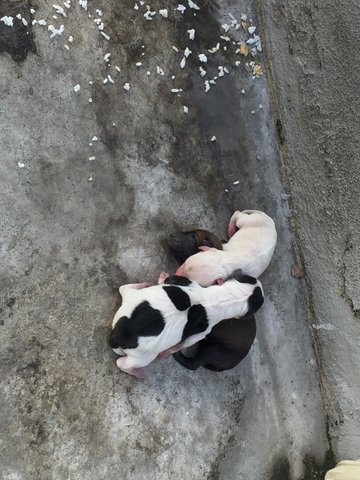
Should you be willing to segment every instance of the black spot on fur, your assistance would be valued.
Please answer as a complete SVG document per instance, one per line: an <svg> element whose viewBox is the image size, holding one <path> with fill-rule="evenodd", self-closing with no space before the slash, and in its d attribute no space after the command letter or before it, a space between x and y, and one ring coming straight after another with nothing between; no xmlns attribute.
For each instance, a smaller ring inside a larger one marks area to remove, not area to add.
<svg viewBox="0 0 360 480"><path fill-rule="evenodd" d="M173 276L169 276L165 281L165 284L183 286L189 286L192 282L188 278L176 275L171 275Z"/></svg>
<svg viewBox="0 0 360 480"><path fill-rule="evenodd" d="M194 305L189 308L188 314L188 320L184 328L181 342L182 341L191 336L199 333L205 331L208 327L208 321L206 312L205 308L201 305Z"/></svg>
<svg viewBox="0 0 360 480"><path fill-rule="evenodd" d="M248 302L249 307L248 314L253 314L262 306L264 302L264 298L260 287L258 286L254 289L253 293L249 299Z"/></svg>
<svg viewBox="0 0 360 480"><path fill-rule="evenodd" d="M138 337L158 336L164 328L165 324L164 318L159 310L152 308L148 302L144 301L136 307L130 318L126 317L121 317L116 324L110 336L110 344L111 348L120 348L124 349L131 348L136 348L138 345Z"/></svg>
<svg viewBox="0 0 360 480"><path fill-rule="evenodd" d="M241 269L238 269L234 271L227 279L228 280L234 279L241 283L254 284L256 284L257 281L256 278L246 275L243 274Z"/></svg>
<svg viewBox="0 0 360 480"><path fill-rule="evenodd" d="M191 305L190 299L187 293L185 292L180 288L176 286L164 286L163 288L175 306L179 311L184 311L188 309Z"/></svg>

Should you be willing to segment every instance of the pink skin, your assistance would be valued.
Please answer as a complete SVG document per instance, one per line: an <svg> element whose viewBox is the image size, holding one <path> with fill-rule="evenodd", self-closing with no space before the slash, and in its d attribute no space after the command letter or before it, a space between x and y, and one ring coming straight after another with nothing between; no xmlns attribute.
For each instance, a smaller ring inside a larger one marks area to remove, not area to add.
<svg viewBox="0 0 360 480"><path fill-rule="evenodd" d="M163 271L163 272L160 273L158 280L158 284L160 285L164 284L165 280L169 277L169 273Z"/></svg>
<svg viewBox="0 0 360 480"><path fill-rule="evenodd" d="M229 223L228 228L228 237L230 238L236 233L237 229L235 222L233 223Z"/></svg>
<svg viewBox="0 0 360 480"><path fill-rule="evenodd" d="M139 379L144 379L145 377L143 368L130 368L128 369L124 368L127 361L127 357L125 356L121 356L123 357L119 357L116 361L116 364L118 368L135 377Z"/></svg>
<svg viewBox="0 0 360 480"><path fill-rule="evenodd" d="M158 354L157 359L167 358L170 355L182 349L182 344L180 343L173 346Z"/></svg>

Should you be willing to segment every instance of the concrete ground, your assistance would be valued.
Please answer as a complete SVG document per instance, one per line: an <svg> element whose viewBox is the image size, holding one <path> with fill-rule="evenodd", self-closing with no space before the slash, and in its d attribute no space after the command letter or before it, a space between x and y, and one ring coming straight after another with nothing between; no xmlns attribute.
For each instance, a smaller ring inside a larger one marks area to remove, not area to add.
<svg viewBox="0 0 360 480"><path fill-rule="evenodd" d="M190 479L319 480L336 459L354 455L358 450L356 395L360 386L353 366L357 327L356 238L354 219L347 215L356 192L355 159L350 164L352 143L336 137L337 130L355 134L355 105L346 117L350 130L340 129L336 102L328 116L319 117L323 105L315 93L324 90L329 99L336 84L329 81L324 89L316 65L304 73L303 35L311 28L329 36L319 11L311 22L287 0L281 10L269 1L259 5L229 0L220 3L198 1L201 10L188 7L183 15L174 9L178 2L152 1L150 12L157 11L152 21L145 20L146 6L133 1L89 0L87 12L73 0L56 13L51 0L3 0L0 5L0 17L22 15L30 24L28 28L15 18L13 28L0 21L0 97L2 161L0 165L1 252L0 359L1 378L0 459L2 479L7 480ZM228 219L235 209L262 208L276 219L279 238L274 260L262 278L267 302L257 316L258 336L247 358L234 370L220 374L204 370L188 372L170 358L149 365L143 383L118 371L107 341L112 315L119 302L118 286L129 281L155 281L160 270L176 268L165 247L165 239L173 230L197 226L207 228L224 238ZM236 51L237 43L253 37L245 29L232 27L230 13L239 21L243 13L260 29L266 50L246 59ZM312 95L309 105L292 91L298 83ZM228 69L205 94L204 82L220 72L219 65ZM291 277L292 265L306 268L305 280ZM252 60L270 72L253 79ZM329 74L336 76L335 59L327 57ZM65 32L50 40L49 24ZM183 69L180 65L186 46L192 50ZM101 35L94 21L103 22L108 40ZM329 149L326 162L319 152L320 144ZM314 61L313 41L309 40L309 60ZM358 65L345 75L349 85ZM157 12L163 7L170 9L166 19ZM200 64L198 54L206 54L209 62ZM31 24L33 18L47 21L47 25ZM212 54L207 51L219 43L221 50ZM190 29L195 29L195 40L188 39ZM208 72L201 78L199 65ZM348 153L340 162L341 150Z"/></svg>

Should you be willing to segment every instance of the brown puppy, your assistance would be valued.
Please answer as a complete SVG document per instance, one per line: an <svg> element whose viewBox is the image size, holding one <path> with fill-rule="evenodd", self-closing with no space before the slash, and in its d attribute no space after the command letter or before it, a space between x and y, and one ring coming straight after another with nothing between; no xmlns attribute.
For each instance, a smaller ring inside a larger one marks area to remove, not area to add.
<svg viewBox="0 0 360 480"><path fill-rule="evenodd" d="M193 357L188 357L180 352L173 354L174 359L188 369L195 370L201 366L210 370L219 372L233 368L247 355L252 345L256 335L256 323L254 314L250 314L243 317L241 321L234 319L224 320L215 326L207 336L197 344L199 348ZM169 239L169 243L170 249L178 263L183 263L188 257L198 252L201 246L213 247L222 250L222 245L218 238L213 234L205 230L198 229L198 230L183 232L177 232L171 235Z"/></svg>

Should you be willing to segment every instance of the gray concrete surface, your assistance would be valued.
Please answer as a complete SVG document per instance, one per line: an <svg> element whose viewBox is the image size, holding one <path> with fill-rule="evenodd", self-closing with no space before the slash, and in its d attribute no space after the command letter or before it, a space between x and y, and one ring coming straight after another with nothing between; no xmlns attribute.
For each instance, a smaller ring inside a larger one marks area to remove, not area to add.
<svg viewBox="0 0 360 480"><path fill-rule="evenodd" d="M290 212L283 184L275 127L265 77L254 80L230 41L228 51L210 55L206 69L215 71L220 64L231 70L206 95L195 55L215 46L229 11L239 20L242 12L254 18L251 5L228 0L215 9L212 2L199 2L201 9L194 18L194 12L147 21L133 9L133 1L88 1L92 19L74 1L65 18L53 19L52 1L37 1L35 17L66 27L63 35L50 41L47 27L33 25L29 45L21 32L9 37L1 25L0 40L1 181L1 321L0 366L1 370L0 449L1 476L4 480L53 479L166 479L170 478L272 480L321 478L325 468L333 463L316 361L307 324L307 306L302 283L289 275L297 251L289 223ZM276 254L262 281L267 295L265 306L258 315L258 337L248 357L234 370L219 375L205 370L188 372L170 358L148 366L144 383L119 372L107 343L111 317L119 301L117 286L128 281L155 281L160 270L175 268L162 242L176 228L207 227L222 236L231 213L238 208L260 208L275 216L279 237ZM190 46L186 30L196 28L193 53L183 70L178 67L182 56L171 48ZM1 15L10 15L29 8L28 1L1 2ZM109 43L100 36L93 23L95 8L101 8ZM238 41L245 32L232 29L226 34ZM102 84L109 70L116 84ZM107 51L112 54L109 68L102 60ZM151 8L158 10L166 2L152 2ZM180 97L170 91L172 87L184 89ZM156 74L156 65L164 69L165 76ZM124 82L130 82L130 92L123 90ZM183 104L189 107L189 114L183 114ZM82 87L76 94L73 89L77 83ZM66 41L73 34L73 45Z"/></svg>
<svg viewBox="0 0 360 480"><path fill-rule="evenodd" d="M278 115L283 127L283 157L288 192L291 196L299 255L303 260L306 271L306 285L309 324L318 356L323 396L327 414L332 447L337 459L360 458L360 381L357 367L360 361L359 341L360 323L360 268L360 224L359 205L360 151L359 147L360 129L360 98L358 93L359 65L359 33L360 11L358 2L350 1L343 4L333 1L316 3L286 0L280 4L272 1L258 2L266 43L274 95L278 105Z"/></svg>

